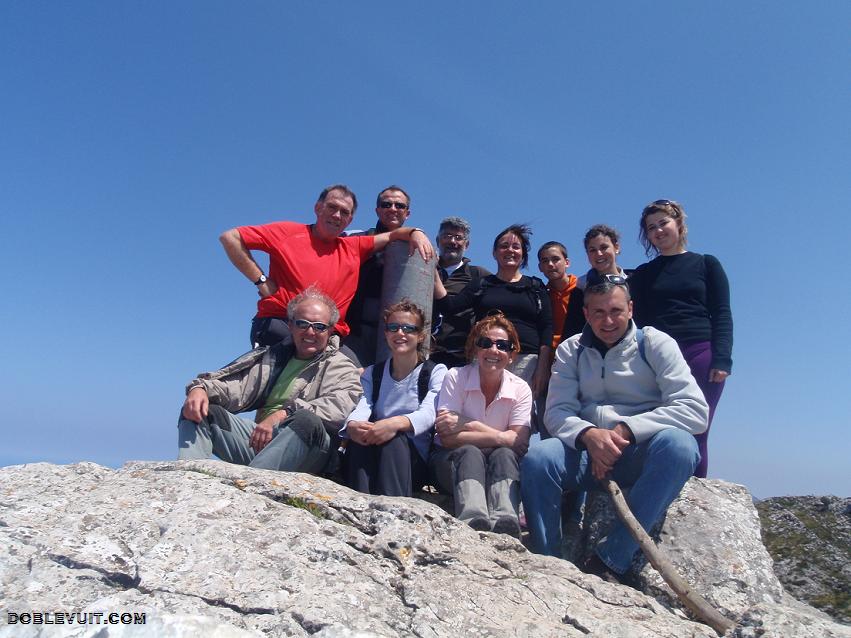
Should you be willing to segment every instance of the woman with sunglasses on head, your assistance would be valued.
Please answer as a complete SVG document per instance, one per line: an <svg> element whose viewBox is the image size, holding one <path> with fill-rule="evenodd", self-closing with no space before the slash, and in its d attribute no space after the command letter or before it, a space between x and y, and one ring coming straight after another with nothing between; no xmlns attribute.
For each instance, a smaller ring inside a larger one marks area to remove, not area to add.
<svg viewBox="0 0 851 638"><path fill-rule="evenodd" d="M625 270L617 264L617 257L620 252L620 237L617 230L604 224L598 224L591 227L586 233L584 239L584 245L589 263L591 267L587 273L580 278L578 286L583 289L603 282L604 279L615 277L626 279L633 271Z"/></svg>
<svg viewBox="0 0 851 638"><path fill-rule="evenodd" d="M447 371L438 400L435 446L430 462L439 487L454 497L455 516L477 530L519 535L519 460L528 449L532 403L532 393L527 383L506 369L521 349L515 326L500 313L479 321L468 336L466 347L468 365Z"/></svg>
<svg viewBox="0 0 851 638"><path fill-rule="evenodd" d="M494 310L501 312L515 327L523 353L516 352L509 369L529 384L535 396L544 391L548 385L551 355L552 335L552 312L549 296L544 284L539 278L522 275L520 270L528 265L531 229L527 225L515 224L498 233L493 244L493 255L497 263L497 273L472 282L456 295L448 296L439 276L435 278L435 296L437 309L444 314L453 314L472 307L477 322Z"/></svg>
<svg viewBox="0 0 851 638"><path fill-rule="evenodd" d="M585 324L583 309L584 303L584 288L602 283L605 278L617 284L625 282L632 271L621 268L617 263L617 256L620 252L619 233L613 228L603 224L598 224L591 227L586 233L584 239L584 245L589 263L591 267L588 272L578 278L575 288L570 296L566 310L565 319L560 336L559 343L576 334L580 333Z"/></svg>
<svg viewBox="0 0 851 638"><path fill-rule="evenodd" d="M686 251L687 236L686 213L679 203L665 199L654 201L643 209L640 222L639 238L648 256L655 254L655 259L638 267L630 278L629 284L634 303L634 319L639 326L649 325L665 332L675 339L709 405L709 427L732 366L733 327L728 279L718 259L713 256ZM709 432L709 428L696 437L702 458L694 476L706 478L708 465L707 441Z"/></svg>
<svg viewBox="0 0 851 638"><path fill-rule="evenodd" d="M409 496L424 485L427 479L427 463L433 432L436 399L446 372L444 365L426 361L423 346L425 335L425 319L423 310L408 300L403 300L388 307L384 313L386 342L392 354L390 359L365 368L361 378L364 394L341 430L341 436L350 439L346 449L346 480L349 487L367 493L391 496Z"/></svg>

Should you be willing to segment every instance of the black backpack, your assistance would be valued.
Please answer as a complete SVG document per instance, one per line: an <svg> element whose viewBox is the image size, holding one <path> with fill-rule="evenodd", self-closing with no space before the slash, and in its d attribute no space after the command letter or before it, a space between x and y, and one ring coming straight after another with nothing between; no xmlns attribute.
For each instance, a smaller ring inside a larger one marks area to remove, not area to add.
<svg viewBox="0 0 851 638"><path fill-rule="evenodd" d="M533 299L536 304L536 309L539 314L542 310L542 295L548 295L546 287L542 280L535 276L529 276L530 284L525 287ZM497 285L492 283L485 277L480 277L477 289L474 295L477 304L481 303L481 299L485 291L489 287ZM516 284L507 284L516 288Z"/></svg>
<svg viewBox="0 0 851 638"><path fill-rule="evenodd" d="M425 360L422 365L417 381L418 403L422 403L429 390L429 385L431 374L436 364L433 360ZM381 381L388 359L374 365L372 373L372 394L371 398L373 407L369 421L375 421L375 406L378 400Z"/></svg>

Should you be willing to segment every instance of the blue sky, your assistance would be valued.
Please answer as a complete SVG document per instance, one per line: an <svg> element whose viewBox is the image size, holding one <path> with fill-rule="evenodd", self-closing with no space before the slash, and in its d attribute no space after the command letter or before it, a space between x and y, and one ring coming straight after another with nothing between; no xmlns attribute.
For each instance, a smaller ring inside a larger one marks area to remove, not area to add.
<svg viewBox="0 0 851 638"><path fill-rule="evenodd" d="M710 476L746 484L756 496L814 493L851 494L849 371L849 288L839 274L849 245L851 5L837 0L814 3L734 2L515 3L49 2L0 2L0 215L3 231L0 354L4 362L0 396L6 408L0 464L91 460L114 467L130 459L171 459L176 455L176 421L185 383L199 371L217 368L246 349L256 292L228 263L216 237L231 226L283 219L310 221L315 197L326 183L347 182L363 201L352 226L367 227L375 221L371 200L388 183L403 184L413 196L412 222L433 232L445 215L465 215L473 224L473 261L491 266L490 243L498 230L514 221L533 224L535 247L552 238L567 244L577 274L588 269L580 239L594 222L615 225L624 235L621 265L632 267L646 259L636 240L639 213L646 202L661 197L681 200L689 214L690 248L718 256L731 279L735 326L734 367L710 435Z"/></svg>

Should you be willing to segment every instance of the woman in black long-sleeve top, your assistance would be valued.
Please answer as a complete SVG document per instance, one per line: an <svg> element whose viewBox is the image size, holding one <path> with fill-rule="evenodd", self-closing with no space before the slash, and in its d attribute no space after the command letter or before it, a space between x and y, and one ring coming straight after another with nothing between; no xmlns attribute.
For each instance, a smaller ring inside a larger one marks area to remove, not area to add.
<svg viewBox="0 0 851 638"><path fill-rule="evenodd" d="M528 264L531 231L527 225L514 224L499 233L493 243L493 254L498 266L497 273L473 282L456 295L448 296L438 277L435 283L435 297L438 310L445 314L452 314L472 307L477 322L492 311L500 310L515 327L520 338L521 352L508 369L529 383L535 397L548 386L549 378L549 366L552 337L552 315L550 301L545 287L541 279L520 274L520 270Z"/></svg>
<svg viewBox="0 0 851 638"><path fill-rule="evenodd" d="M641 217L639 237L648 255L657 254L653 260L638 267L630 278L630 289L634 302L634 319L639 326L649 325L667 333L675 339L709 405L709 422L710 426L727 377L732 368L733 327L728 279L718 259L713 256L686 251L687 227L685 223L686 215L681 205L671 200L656 200L644 208ZM708 464L707 442L709 429L704 434L696 436L702 457L694 476L706 477Z"/></svg>

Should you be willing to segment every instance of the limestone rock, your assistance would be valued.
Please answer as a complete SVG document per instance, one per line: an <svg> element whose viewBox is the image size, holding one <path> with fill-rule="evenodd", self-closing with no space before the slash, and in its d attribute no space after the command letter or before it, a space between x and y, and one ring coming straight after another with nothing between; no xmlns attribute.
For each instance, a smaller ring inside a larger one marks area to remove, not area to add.
<svg viewBox="0 0 851 638"><path fill-rule="evenodd" d="M693 478L686 484L678 497L670 506L664 520L651 535L679 572L702 596L728 617L744 619L743 636L751 629L761 636L770 626L778 636L823 636L828 617L784 595L783 587L774 572L772 560L761 540L760 521L750 495L744 487L722 481ZM582 536L575 551L579 557L587 557L617 518L610 500L605 493L591 492L587 498ZM673 609L683 608L659 574L639 554L631 570L643 591ZM845 632L837 626L829 631Z"/></svg>
<svg viewBox="0 0 851 638"><path fill-rule="evenodd" d="M804 496L800 497L775 497L758 502L756 506L760 516L765 544L774 561L774 570L784 587L795 597L820 609L842 622L851 623L851 498L840 498L833 496Z"/></svg>
<svg viewBox="0 0 851 638"><path fill-rule="evenodd" d="M714 636L714 632L637 591L584 575L568 562L531 554L511 537L473 531L433 505L413 499L370 497L313 476L250 469L215 461L129 464L117 471L87 463L65 466L42 464L0 468L0 608L5 612L48 611L146 612L146 625L76 626L12 625L0 617L0 636L84 636L88 638L191 635L238 636L463 636ZM805 636L810 619L788 614L779 620L764 613L742 629L772 634L772 623ZM820 619L821 636L842 636L843 627Z"/></svg>

